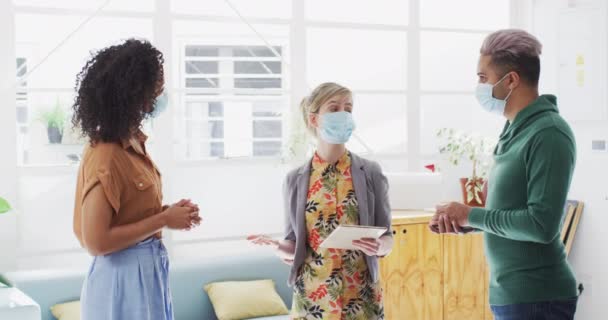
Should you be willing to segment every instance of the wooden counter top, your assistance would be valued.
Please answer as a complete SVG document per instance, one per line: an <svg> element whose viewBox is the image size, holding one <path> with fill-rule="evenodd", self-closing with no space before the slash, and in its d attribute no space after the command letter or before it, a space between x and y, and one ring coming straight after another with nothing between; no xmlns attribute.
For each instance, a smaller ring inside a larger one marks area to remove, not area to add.
<svg viewBox="0 0 608 320"><path fill-rule="evenodd" d="M415 224L428 223L434 215L434 212L422 210L392 210L392 221L393 225L398 224Z"/></svg>

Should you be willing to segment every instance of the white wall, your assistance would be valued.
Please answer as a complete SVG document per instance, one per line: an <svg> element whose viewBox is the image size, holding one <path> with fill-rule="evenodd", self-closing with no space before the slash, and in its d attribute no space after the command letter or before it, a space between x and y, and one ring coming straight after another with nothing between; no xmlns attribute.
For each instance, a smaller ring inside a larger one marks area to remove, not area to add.
<svg viewBox="0 0 608 320"><path fill-rule="evenodd" d="M282 184L286 173L292 165L283 164L278 160L258 159L235 160L189 163L180 163L169 173L160 165L160 170L166 173L163 177L165 189L165 202L170 203L183 198L189 198L199 203L203 220L202 226L189 232L165 232L166 242L175 260L196 260L226 254L234 254L254 249L244 241L245 235L260 233L278 234L283 232ZM11 237L5 252L17 252L17 258L10 257L11 266L3 266L2 270L23 269L58 268L65 267L66 258L74 266L84 267L89 264L90 258L77 242L72 231L72 215L77 165L56 168L50 171L45 168L19 168L18 199L14 206L19 208L19 213L0 216L0 236ZM372 156L365 156L380 161L385 171L402 172L406 170L407 163L403 156L379 159Z"/></svg>
<svg viewBox="0 0 608 320"><path fill-rule="evenodd" d="M606 272L608 265L608 251L605 246L606 242L604 229L608 224L608 173L605 168L608 161L608 153L595 153L591 151L591 139L608 139L608 119L593 121L569 121L577 137L578 151L577 166L571 187L570 198L585 201L585 210L583 214L569 259L577 275L579 281L584 283L586 289L580 300L577 319L597 319L604 318L603 303L608 300L608 276ZM608 19L608 4L602 0L569 1L563 0L535 0L533 18L533 32L543 44L542 68L541 77L541 92L546 93L557 93L559 103L558 80L558 44L560 40L558 29L559 13L570 5L575 7L586 6L592 6L600 8L604 14L604 19ZM605 42L608 38L608 30L596 30ZM603 102L597 102L594 108L608 108Z"/></svg>
<svg viewBox="0 0 608 320"><path fill-rule="evenodd" d="M11 3L7 1L0 1L0 44L0 88L0 106L13 106L15 94L14 73L15 75L14 33L12 9ZM11 160L16 159L16 128L15 121L16 113L14 108L3 108L4 110L0 111L0 127L3 131L0 135L0 196L6 199L14 205L17 195L15 190L16 172L16 163ZM14 259L16 252L11 240L16 238L16 218L13 212L0 216L0 252L2 252L2 259L0 259L0 270L14 267Z"/></svg>

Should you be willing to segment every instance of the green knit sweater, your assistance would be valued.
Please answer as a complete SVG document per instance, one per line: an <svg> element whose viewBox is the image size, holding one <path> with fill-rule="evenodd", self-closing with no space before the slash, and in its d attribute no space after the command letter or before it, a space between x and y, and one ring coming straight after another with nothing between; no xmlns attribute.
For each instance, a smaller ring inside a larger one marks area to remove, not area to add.
<svg viewBox="0 0 608 320"><path fill-rule="evenodd" d="M484 231L485 250L490 269L490 304L497 305L536 302L571 298L577 295L576 280L568 263L560 236L565 204L576 160L576 146L574 136L569 126L558 113L555 96L543 95L521 111L511 123L507 123L501 135L494 154L495 164L490 174L488 195L486 208L474 208L470 214L469 225Z"/></svg>

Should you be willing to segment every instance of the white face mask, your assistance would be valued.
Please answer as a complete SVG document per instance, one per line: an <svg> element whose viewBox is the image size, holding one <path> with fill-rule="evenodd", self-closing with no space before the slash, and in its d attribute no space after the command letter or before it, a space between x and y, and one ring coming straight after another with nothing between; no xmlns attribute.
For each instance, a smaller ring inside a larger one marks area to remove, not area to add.
<svg viewBox="0 0 608 320"><path fill-rule="evenodd" d="M151 118L155 118L157 117L167 109L169 102L169 100L168 95L166 91L163 91L155 100L154 105L153 103L152 113L151 111L150 116Z"/></svg>
<svg viewBox="0 0 608 320"><path fill-rule="evenodd" d="M479 103L483 109L489 112L497 114L503 116L505 111L506 103L511 94L513 90L511 89L507 95L504 100L498 99L493 96L493 88L505 79L509 74L508 72L506 75L501 78L496 84L480 83L478 84L476 90L476 97Z"/></svg>
<svg viewBox="0 0 608 320"><path fill-rule="evenodd" d="M319 135L321 139L330 144L345 144L350 138L355 127L355 124L351 112L342 111L340 112L334 112L326 113L320 116Z"/></svg>

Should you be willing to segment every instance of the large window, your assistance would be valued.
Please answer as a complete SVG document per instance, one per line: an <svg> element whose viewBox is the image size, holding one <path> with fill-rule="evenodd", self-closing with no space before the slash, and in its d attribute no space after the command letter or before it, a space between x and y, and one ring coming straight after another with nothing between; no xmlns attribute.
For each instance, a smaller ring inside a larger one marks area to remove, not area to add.
<svg viewBox="0 0 608 320"><path fill-rule="evenodd" d="M168 246L178 258L189 257L192 250L220 248L229 253L228 244L243 245L244 234L282 232L281 183L290 166L279 161L289 146L293 119L301 119L298 101L319 84L330 80L353 89L356 131L347 148L379 161L386 171L419 171L428 159L437 159L436 130L447 126L497 137L503 121L480 110L473 96L480 43L490 31L510 26L510 0L379 0L375 1L313 0L157 0L112 1L92 19L88 19L106 0L11 0L15 7L17 84L16 107L18 190L20 268L36 268L86 258L72 234L71 221L76 170L84 142L70 126L76 76L92 52L130 37L148 39L165 52L170 109L146 128L151 137L151 150L163 172L166 202L186 197L199 200L205 221L193 232L173 232L167 238ZM50 122L62 122L61 130L51 129ZM52 240L47 236L50 225L53 230ZM479 13L492 11L492 16Z"/></svg>
<svg viewBox="0 0 608 320"><path fill-rule="evenodd" d="M508 26L510 11L509 0L494 1L491 5L482 0L470 0L454 3L436 0L422 1L387 0L356 3L341 0L304 2L305 19L292 21L292 1L258 0L254 6L250 1L231 1L232 6L220 0L206 1L177 0L171 2L173 38L173 50L174 88L168 88L173 95L175 160L257 157L278 157L284 149L289 128L285 122L290 110L296 110L291 95L289 65L293 63L306 64L305 92L322 82L333 81L349 86L355 93L355 118L358 128L349 148L359 152L406 155L410 159L424 157L434 151L435 142L424 129L438 127L437 118L427 116L432 108L424 101L436 101L446 94L465 95L451 111L457 118L451 125L473 129L464 124L473 117L474 100L466 98L474 88L478 48L485 35L491 30ZM17 7L16 26L18 78L24 76L33 66L38 69L25 81L19 82L17 100L18 160L21 165L63 165L73 163L78 157L83 143L69 123L75 77L92 50L98 49L128 37L152 39L154 1L112 2L104 9L105 14L94 18L72 35L71 34L103 1L74 1L12 0ZM290 62L289 48L294 36L305 38L305 52L293 56L304 60ZM476 12L490 7L500 9L489 19L476 14L463 18L461 12ZM292 34L288 23L303 21L303 34ZM53 118L63 118L63 126L57 130L48 127ZM254 23L248 25L240 21L234 9ZM411 3L418 11L415 24L411 23ZM215 16L228 22L205 21ZM408 86L408 81L415 81L415 86ZM55 9L45 14L46 7ZM418 143L407 143L415 138ZM443 104L440 108L453 108ZM335 15L336 10L345 14Z"/></svg>

